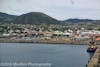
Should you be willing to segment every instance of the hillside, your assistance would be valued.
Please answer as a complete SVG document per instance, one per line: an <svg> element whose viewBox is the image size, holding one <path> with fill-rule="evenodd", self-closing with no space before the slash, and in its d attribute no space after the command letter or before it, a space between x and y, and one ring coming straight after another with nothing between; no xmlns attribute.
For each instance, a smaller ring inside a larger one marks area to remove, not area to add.
<svg viewBox="0 0 100 67"><path fill-rule="evenodd" d="M0 23L9 23L22 24L43 24L41 23L50 24L59 24L72 23L87 23L88 22L93 23L100 24L100 20L96 20L86 19L68 19L63 21L59 21L43 13L39 12L32 12L20 15L20 16L11 15L4 13L0 12Z"/></svg>
<svg viewBox="0 0 100 67"><path fill-rule="evenodd" d="M14 22L17 17L18 16L12 15L11 15L4 13L0 12L0 23L9 23Z"/></svg>
<svg viewBox="0 0 100 67"><path fill-rule="evenodd" d="M93 22L97 20L85 19L68 19L62 22L71 23L82 23Z"/></svg>
<svg viewBox="0 0 100 67"><path fill-rule="evenodd" d="M31 13L24 14L18 17L17 18L15 21L15 23L22 24L39 24L43 23L50 24L57 24L61 22L45 14L38 12L29 12Z"/></svg>

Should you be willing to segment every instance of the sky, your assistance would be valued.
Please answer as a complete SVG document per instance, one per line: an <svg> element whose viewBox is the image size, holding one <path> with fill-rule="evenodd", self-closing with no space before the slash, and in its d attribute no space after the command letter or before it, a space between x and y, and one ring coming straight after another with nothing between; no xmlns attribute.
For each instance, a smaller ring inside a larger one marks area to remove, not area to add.
<svg viewBox="0 0 100 67"><path fill-rule="evenodd" d="M46 14L50 16L59 20L65 20L70 18L74 18L87 19L100 19L100 0L0 0L0 12L2 12L14 15L19 15L31 12L41 12Z"/></svg>

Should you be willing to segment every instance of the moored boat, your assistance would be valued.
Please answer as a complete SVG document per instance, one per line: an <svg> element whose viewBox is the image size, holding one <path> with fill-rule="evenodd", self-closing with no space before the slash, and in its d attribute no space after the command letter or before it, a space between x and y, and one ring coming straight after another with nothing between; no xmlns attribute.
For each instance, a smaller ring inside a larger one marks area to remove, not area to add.
<svg viewBox="0 0 100 67"><path fill-rule="evenodd" d="M94 43L96 42L90 42L90 44L88 48L87 47L87 52L95 52L97 48L97 47Z"/></svg>

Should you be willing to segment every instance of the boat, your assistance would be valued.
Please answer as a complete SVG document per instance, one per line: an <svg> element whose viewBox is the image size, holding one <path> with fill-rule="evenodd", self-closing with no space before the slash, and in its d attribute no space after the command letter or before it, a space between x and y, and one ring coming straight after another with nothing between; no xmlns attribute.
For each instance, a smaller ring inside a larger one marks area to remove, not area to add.
<svg viewBox="0 0 100 67"><path fill-rule="evenodd" d="M90 42L90 44L88 48L87 47L87 52L95 52L97 48L97 45L96 47L95 42Z"/></svg>

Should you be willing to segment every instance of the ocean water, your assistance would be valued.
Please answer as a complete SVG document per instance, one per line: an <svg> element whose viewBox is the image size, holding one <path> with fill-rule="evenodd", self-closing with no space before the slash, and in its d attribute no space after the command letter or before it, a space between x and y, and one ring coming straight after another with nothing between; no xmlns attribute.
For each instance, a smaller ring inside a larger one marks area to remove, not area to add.
<svg viewBox="0 0 100 67"><path fill-rule="evenodd" d="M85 67L88 62L88 61L92 55L86 52L86 50L88 46L86 45L76 45L60 44L42 44L26 43L0 43L0 67Z"/></svg>

